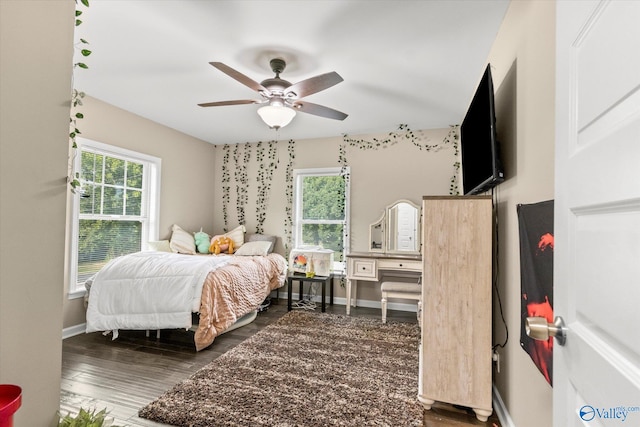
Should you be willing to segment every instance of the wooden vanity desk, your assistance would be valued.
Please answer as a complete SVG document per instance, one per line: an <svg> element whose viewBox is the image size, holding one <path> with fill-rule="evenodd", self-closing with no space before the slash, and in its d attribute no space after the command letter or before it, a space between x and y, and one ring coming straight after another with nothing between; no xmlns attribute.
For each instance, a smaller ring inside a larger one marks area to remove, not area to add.
<svg viewBox="0 0 640 427"><path fill-rule="evenodd" d="M389 272L391 276L415 277L417 283L422 274L421 237L420 227L421 223L421 207L408 199L400 199L389 205L384 210L378 220L369 226L369 247L367 252L352 252L346 255L347 262L346 283L346 314L349 315L351 304L355 307L357 299L356 294L358 281L381 283L385 272Z"/></svg>
<svg viewBox="0 0 640 427"><path fill-rule="evenodd" d="M346 307L346 314L349 315L351 305L356 306L357 281L374 282L380 282L385 272L391 272L395 274L405 272L416 276L416 280L422 273L422 256L410 254L392 254L377 252L353 252L346 255L347 260Z"/></svg>

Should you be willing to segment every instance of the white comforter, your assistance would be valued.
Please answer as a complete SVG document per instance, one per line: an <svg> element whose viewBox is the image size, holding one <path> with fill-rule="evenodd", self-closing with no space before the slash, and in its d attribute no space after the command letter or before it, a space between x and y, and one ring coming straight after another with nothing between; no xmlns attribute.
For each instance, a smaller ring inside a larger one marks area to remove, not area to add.
<svg viewBox="0 0 640 427"><path fill-rule="evenodd" d="M140 252L117 258L111 261L96 274L91 285L86 317L87 323L86 332L105 331L114 331L114 336L118 329L152 329L189 328L193 325L191 313L199 311L203 284L209 272L225 265L234 258L228 255L210 256L202 256L186 255L162 252Z"/></svg>

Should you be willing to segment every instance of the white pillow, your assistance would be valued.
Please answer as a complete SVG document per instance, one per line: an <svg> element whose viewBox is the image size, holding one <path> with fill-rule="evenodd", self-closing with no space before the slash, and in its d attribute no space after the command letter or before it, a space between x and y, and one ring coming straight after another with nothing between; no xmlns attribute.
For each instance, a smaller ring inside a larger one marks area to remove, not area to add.
<svg viewBox="0 0 640 427"><path fill-rule="evenodd" d="M231 238L234 243L234 251L241 247L244 243L244 234L246 230L244 225L240 225L234 229L224 234L224 236Z"/></svg>
<svg viewBox="0 0 640 427"><path fill-rule="evenodd" d="M271 243L271 246L268 253L272 253L275 247L277 239L277 237L273 235L257 234L249 234L245 235L245 237L246 242L263 241L267 241Z"/></svg>
<svg viewBox="0 0 640 427"><path fill-rule="evenodd" d="M180 228L178 225L174 224L172 228L173 232L171 237L170 246L171 250L174 252L186 254L196 254L196 249L194 235L187 232Z"/></svg>
<svg viewBox="0 0 640 427"><path fill-rule="evenodd" d="M242 245L239 249L234 252L235 255L244 256L264 256L268 255L271 246L271 242L265 241L256 241L252 242L247 242Z"/></svg>
<svg viewBox="0 0 640 427"><path fill-rule="evenodd" d="M172 252L169 240L162 240L160 241L151 241L147 242L147 244L148 250L152 251L167 252Z"/></svg>

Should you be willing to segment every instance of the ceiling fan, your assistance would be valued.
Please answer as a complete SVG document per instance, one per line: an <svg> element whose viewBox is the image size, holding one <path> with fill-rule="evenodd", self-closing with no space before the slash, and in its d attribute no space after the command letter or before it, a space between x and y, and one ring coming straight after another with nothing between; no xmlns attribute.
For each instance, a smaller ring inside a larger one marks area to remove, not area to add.
<svg viewBox="0 0 640 427"><path fill-rule="evenodd" d="M335 72L331 72L312 77L294 84L280 78L280 74L284 71L286 64L285 60L278 58L270 59L270 66L276 77L266 79L259 83L234 69L220 62L210 62L211 65L243 84L259 93L263 99L256 100L248 99L202 103L197 105L203 107L222 106L248 104L268 104L258 109L258 113L269 127L277 129L290 123L297 111L337 120L344 120L348 115L342 112L327 107L301 100L302 98L326 89L343 81L342 77Z"/></svg>

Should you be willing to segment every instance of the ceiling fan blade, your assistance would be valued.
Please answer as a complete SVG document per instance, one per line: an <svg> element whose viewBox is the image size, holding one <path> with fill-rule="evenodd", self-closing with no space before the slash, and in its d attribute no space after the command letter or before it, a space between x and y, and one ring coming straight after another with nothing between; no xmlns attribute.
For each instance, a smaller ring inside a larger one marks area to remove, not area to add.
<svg viewBox="0 0 640 427"><path fill-rule="evenodd" d="M197 105L203 107L224 106L235 105L250 104L254 104L261 103L261 101L251 100L233 100L231 101L223 101L204 103L199 104Z"/></svg>
<svg viewBox="0 0 640 427"><path fill-rule="evenodd" d="M313 77L296 83L288 87L284 92L285 96L291 97L299 99L326 89L335 85L343 81L343 79L337 72L331 72Z"/></svg>
<svg viewBox="0 0 640 427"><path fill-rule="evenodd" d="M294 108L302 112L336 120L344 120L348 115L344 113L334 109L320 105L311 103L304 101L298 101L293 104Z"/></svg>
<svg viewBox="0 0 640 427"><path fill-rule="evenodd" d="M232 68L220 62L210 62L211 65L243 84L248 87L258 92L265 92L266 94L270 94L270 91L259 83L255 81L247 76Z"/></svg>

